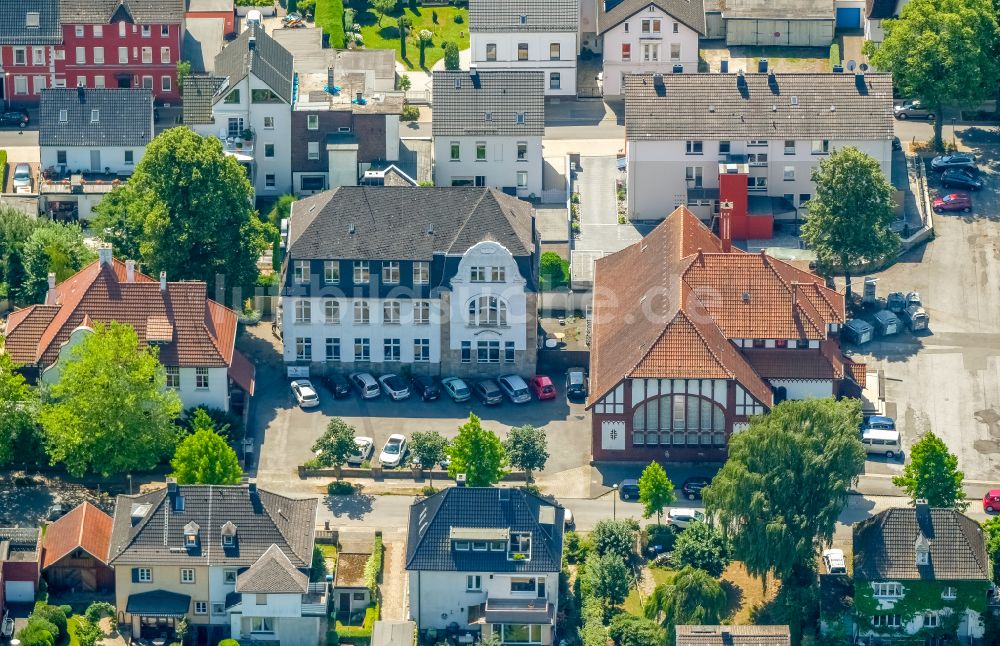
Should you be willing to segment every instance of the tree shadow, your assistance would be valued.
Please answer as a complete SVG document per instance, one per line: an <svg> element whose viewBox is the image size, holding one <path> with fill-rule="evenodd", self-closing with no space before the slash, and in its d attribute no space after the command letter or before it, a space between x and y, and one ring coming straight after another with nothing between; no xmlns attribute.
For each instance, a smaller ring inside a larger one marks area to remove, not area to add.
<svg viewBox="0 0 1000 646"><path fill-rule="evenodd" d="M340 496L328 496L324 497L323 502L324 506L331 511L335 518L339 518L345 516L352 520L360 520L373 510L373 506L374 496L362 493Z"/></svg>
<svg viewBox="0 0 1000 646"><path fill-rule="evenodd" d="M380 37L386 40L393 40L399 38L399 31L398 26L382 26L378 31Z"/></svg>
<svg viewBox="0 0 1000 646"><path fill-rule="evenodd" d="M726 616L731 617L737 613L742 607L743 603L743 593L742 589L731 582L726 580L721 580L721 586L726 594L727 602Z"/></svg>

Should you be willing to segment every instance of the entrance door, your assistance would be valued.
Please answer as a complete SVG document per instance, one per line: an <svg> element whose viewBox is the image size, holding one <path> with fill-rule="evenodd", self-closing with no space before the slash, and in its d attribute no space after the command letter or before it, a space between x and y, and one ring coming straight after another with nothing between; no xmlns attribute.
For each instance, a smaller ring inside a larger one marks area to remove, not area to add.
<svg viewBox="0 0 1000 646"><path fill-rule="evenodd" d="M96 172L102 172L100 150L90 150L90 163L91 171Z"/></svg>
<svg viewBox="0 0 1000 646"><path fill-rule="evenodd" d="M344 612L349 612L351 608L351 597L350 593L343 593L343 592L339 594L339 611Z"/></svg>

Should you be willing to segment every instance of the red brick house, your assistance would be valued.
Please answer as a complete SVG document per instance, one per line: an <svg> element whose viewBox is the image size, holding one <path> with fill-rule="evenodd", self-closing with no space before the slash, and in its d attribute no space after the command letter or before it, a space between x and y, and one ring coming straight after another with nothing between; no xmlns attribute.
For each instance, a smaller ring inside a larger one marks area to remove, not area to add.
<svg viewBox="0 0 1000 646"><path fill-rule="evenodd" d="M116 88L144 87L151 89L158 104L179 102L180 92L176 77L176 64L180 58L185 7L184 0L61 0L61 16L64 57L56 64L56 77L69 87Z"/></svg>
<svg viewBox="0 0 1000 646"><path fill-rule="evenodd" d="M65 590L90 592L115 589L114 570L107 564L114 518L88 502L84 502L48 526L42 543L41 572L51 590L60 591Z"/></svg>
<svg viewBox="0 0 1000 646"><path fill-rule="evenodd" d="M729 437L746 426L751 416L763 413L783 399L859 395L864 382L864 367L842 356L836 334L845 320L845 297L826 287L820 277L762 253L746 253L719 239L684 207L680 207L640 242L596 261L589 408L592 412L592 453L597 461L724 461Z"/></svg>
<svg viewBox="0 0 1000 646"><path fill-rule="evenodd" d="M0 73L0 96L10 107L21 108L37 105L42 89L55 86L57 57L62 51L60 45L62 38L59 20L59 0L6 0L3 4L3 15L0 19Z"/></svg>

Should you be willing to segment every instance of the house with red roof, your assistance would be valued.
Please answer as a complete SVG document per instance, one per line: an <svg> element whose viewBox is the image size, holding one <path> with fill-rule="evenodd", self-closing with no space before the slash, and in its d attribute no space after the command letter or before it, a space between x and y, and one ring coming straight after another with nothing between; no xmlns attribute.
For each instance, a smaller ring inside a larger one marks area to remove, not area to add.
<svg viewBox="0 0 1000 646"><path fill-rule="evenodd" d="M860 395L866 370L841 354L836 334L845 320L845 299L816 275L764 254L744 252L716 236L686 207L679 207L641 241L596 261L589 408L592 413L592 439L594 460L650 461L723 461L730 436L746 427L751 416L762 414L784 399Z"/></svg>
<svg viewBox="0 0 1000 646"><path fill-rule="evenodd" d="M25 365L25 373L47 383L58 381L61 362L68 359L72 347L93 331L94 322L106 323L114 321L131 325L136 331L141 343L158 346L160 360L166 370L167 386L177 391L185 407L199 406L229 410L232 392L239 390L246 396L253 396L255 367L235 349L237 322L236 312L206 297L206 283L195 281L169 282L162 271L158 282L136 270L135 261L114 260L111 247L106 245L99 248L99 259L58 285L53 274L49 274L49 289L45 302L15 311L7 319L5 351L18 363Z"/></svg>
<svg viewBox="0 0 1000 646"><path fill-rule="evenodd" d="M113 569L108 565L108 559L113 521L113 517L88 502L84 502L47 527L42 541L41 572L50 590L59 591L92 592L113 590L115 582Z"/></svg>

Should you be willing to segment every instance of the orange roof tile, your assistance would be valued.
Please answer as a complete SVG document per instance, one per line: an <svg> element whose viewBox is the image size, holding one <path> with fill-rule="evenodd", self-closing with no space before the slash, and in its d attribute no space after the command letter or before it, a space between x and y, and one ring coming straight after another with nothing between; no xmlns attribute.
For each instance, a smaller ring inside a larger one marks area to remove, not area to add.
<svg viewBox="0 0 1000 646"><path fill-rule="evenodd" d="M253 396L255 387L255 367L243 354L238 351L234 351L231 365L228 371L229 376L246 392L248 396Z"/></svg>
<svg viewBox="0 0 1000 646"><path fill-rule="evenodd" d="M754 369L760 376L766 379L838 379L843 377L842 365L838 366L834 365L826 355L818 349L806 350L771 349L744 349L743 354Z"/></svg>
<svg viewBox="0 0 1000 646"><path fill-rule="evenodd" d="M47 527L43 541L41 565L42 571L53 565L78 548L85 550L88 554L106 564L108 560L113 518L89 502L84 502Z"/></svg>

